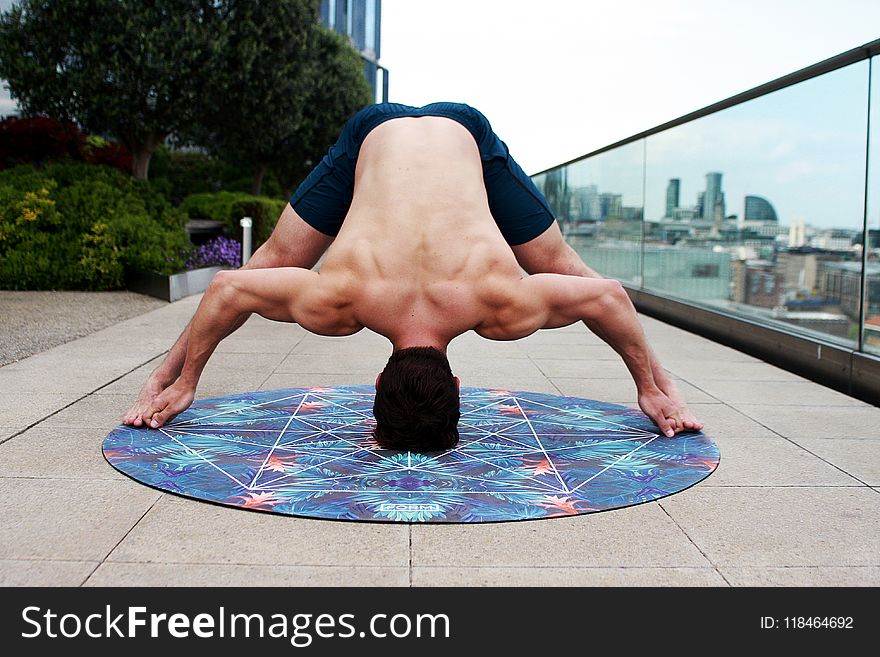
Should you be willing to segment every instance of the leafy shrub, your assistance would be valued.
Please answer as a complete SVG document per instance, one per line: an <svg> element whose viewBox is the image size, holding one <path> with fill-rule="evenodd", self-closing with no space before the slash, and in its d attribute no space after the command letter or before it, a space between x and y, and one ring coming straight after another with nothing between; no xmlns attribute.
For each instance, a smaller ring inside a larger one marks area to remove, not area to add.
<svg viewBox="0 0 880 657"><path fill-rule="evenodd" d="M28 163L39 166L67 159L111 166L124 172L130 172L132 168L132 155L125 147L97 136L86 136L74 122L57 120L42 116L26 117L10 116L0 120L0 170Z"/></svg>
<svg viewBox="0 0 880 657"><path fill-rule="evenodd" d="M124 287L126 275L136 271L171 273L182 268L182 253L187 245L187 237L183 227L186 217L145 181L139 181L110 167L68 162L50 165L38 171L27 165L0 172L0 289L79 289L100 290Z"/></svg>
<svg viewBox="0 0 880 657"><path fill-rule="evenodd" d="M23 118L15 116L9 116L0 121L0 168L9 168L24 163L34 163L38 164L62 159L66 157L79 158L81 149L85 142L85 138L74 123L67 121L58 121L40 116Z"/></svg>
<svg viewBox="0 0 880 657"><path fill-rule="evenodd" d="M278 199L252 195L239 192L222 191L215 193L194 194L187 197L179 208L191 218L206 219L225 222L227 234L241 240L242 230L239 223L241 218L248 216L253 219L253 249L257 248L268 239L281 213L286 205L286 201Z"/></svg>
<svg viewBox="0 0 880 657"><path fill-rule="evenodd" d="M238 268L241 262L241 245L239 241L220 236L194 249L188 255L184 266L188 270L217 265Z"/></svg>

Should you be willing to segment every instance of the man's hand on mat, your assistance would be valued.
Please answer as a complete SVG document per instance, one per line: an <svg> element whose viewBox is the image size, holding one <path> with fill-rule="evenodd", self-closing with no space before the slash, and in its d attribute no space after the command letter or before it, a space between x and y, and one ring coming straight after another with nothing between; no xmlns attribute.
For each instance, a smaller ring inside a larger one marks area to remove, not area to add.
<svg viewBox="0 0 880 657"><path fill-rule="evenodd" d="M123 424L131 426L140 427L145 423L143 419L149 417L149 412L156 398L162 393L166 386L161 383L158 379L151 375L141 390L139 395L136 401L126 414L122 420Z"/></svg>
<svg viewBox="0 0 880 657"><path fill-rule="evenodd" d="M178 381L159 394L154 401L149 410L143 417L146 425L154 429L162 426L191 405L195 394L195 388Z"/></svg>
<svg viewBox="0 0 880 657"><path fill-rule="evenodd" d="M643 412L655 422L665 436L672 437L678 432L692 428L685 426L686 409L672 399L657 387L652 391L639 394L639 405Z"/></svg>

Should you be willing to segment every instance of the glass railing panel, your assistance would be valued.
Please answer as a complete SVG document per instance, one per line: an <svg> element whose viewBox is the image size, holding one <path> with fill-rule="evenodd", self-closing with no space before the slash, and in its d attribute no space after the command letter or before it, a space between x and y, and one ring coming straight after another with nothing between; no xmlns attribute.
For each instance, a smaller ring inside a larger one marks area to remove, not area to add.
<svg viewBox="0 0 880 657"><path fill-rule="evenodd" d="M536 181L556 213L561 229L567 240L587 264L603 275L639 285L641 275L641 249L643 200L644 141L637 141L557 169L537 177Z"/></svg>
<svg viewBox="0 0 880 657"><path fill-rule="evenodd" d="M868 78L868 64L865 60L647 137L646 153L644 273L645 288L847 344L857 344L859 326L860 234L863 226Z"/></svg>
<svg viewBox="0 0 880 657"><path fill-rule="evenodd" d="M872 58L871 105L868 178L867 191L867 256L865 282L865 305L863 335L863 350L869 353L880 355L880 56Z"/></svg>

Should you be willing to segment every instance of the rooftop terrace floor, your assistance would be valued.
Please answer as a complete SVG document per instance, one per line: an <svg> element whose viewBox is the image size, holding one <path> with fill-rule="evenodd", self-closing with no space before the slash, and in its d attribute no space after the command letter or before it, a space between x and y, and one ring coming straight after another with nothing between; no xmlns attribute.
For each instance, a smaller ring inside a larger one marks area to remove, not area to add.
<svg viewBox="0 0 880 657"><path fill-rule="evenodd" d="M0 369L0 585L415 585L880 585L880 410L739 352L644 316L642 320L653 347L722 451L721 465L711 477L690 489L658 501L609 512L534 522L461 525L411 525L321 521L226 508L157 491L127 478L104 461L100 446L132 401L146 377L191 317L199 298L192 297L133 318ZM366 331L349 338L320 338L293 326L254 318L221 345L205 371L198 398L256 389L371 383L389 355L387 340ZM463 384L578 396L635 406L635 388L620 358L581 325L540 333L515 343L490 342L468 333L450 345L450 359Z"/></svg>

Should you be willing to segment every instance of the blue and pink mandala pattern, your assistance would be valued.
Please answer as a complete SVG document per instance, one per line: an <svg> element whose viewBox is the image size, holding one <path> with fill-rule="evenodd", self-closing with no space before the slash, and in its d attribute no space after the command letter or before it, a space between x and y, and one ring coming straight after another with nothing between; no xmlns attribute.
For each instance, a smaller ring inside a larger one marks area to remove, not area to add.
<svg viewBox="0 0 880 657"><path fill-rule="evenodd" d="M719 450L712 440L697 431L666 439L645 415L631 408L583 399L504 390L463 388L461 396L460 444L453 450L428 454L389 451L379 448L372 439L374 389L371 385L261 391L199 401L160 430L120 426L105 439L102 451L112 466L140 482L176 494L230 506L314 518L400 522L488 522L535 519L591 513L648 502L688 488L710 475L719 464Z"/></svg>

